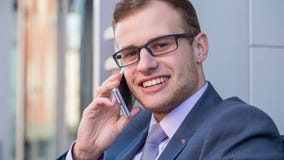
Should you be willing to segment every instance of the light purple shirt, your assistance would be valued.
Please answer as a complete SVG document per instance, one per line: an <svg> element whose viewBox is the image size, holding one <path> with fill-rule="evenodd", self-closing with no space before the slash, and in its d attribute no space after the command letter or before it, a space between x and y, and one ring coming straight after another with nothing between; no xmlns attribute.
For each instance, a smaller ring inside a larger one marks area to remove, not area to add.
<svg viewBox="0 0 284 160"><path fill-rule="evenodd" d="M197 102L203 94L207 88L208 84L206 81L206 84L198 91L193 95L186 100L179 106L177 107L167 115L160 121L160 125L166 134L168 138L163 141L159 144L159 152L157 158L156 156L156 160L161 154L180 126L184 120L185 118L192 109L193 107ZM71 150L75 142L74 142L70 148L66 157L66 160L73 160ZM154 117L153 115L152 115L150 123L150 129L153 124L154 124L158 123ZM142 149L134 158L134 160L140 160L142 155Z"/></svg>
<svg viewBox="0 0 284 160"><path fill-rule="evenodd" d="M208 85L207 81L206 83L202 88L189 98L186 100L179 106L172 111L161 120L160 123L161 128L162 128L168 137L168 138L163 141L159 144L159 148L158 157L157 155L156 160L161 154L180 126L188 114L192 109L193 107L203 94L205 91ZM134 158L134 160L140 160L142 155L142 149ZM158 123L154 117L153 114L151 120L150 125L150 129L152 125Z"/></svg>

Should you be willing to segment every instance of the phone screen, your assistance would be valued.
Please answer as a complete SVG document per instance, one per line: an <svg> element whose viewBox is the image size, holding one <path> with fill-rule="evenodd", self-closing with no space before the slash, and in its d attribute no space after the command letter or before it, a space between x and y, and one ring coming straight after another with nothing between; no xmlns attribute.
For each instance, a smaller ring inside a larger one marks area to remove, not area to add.
<svg viewBox="0 0 284 160"><path fill-rule="evenodd" d="M120 92L122 97L124 100L127 107L130 112L135 102L135 99L128 86L124 75L123 75L118 88Z"/></svg>
<svg viewBox="0 0 284 160"><path fill-rule="evenodd" d="M122 112L125 117L128 118L130 116L130 112L135 102L135 99L130 90L126 82L124 75L123 75L119 85L118 88L115 88L111 91L113 91L113 94L120 106Z"/></svg>

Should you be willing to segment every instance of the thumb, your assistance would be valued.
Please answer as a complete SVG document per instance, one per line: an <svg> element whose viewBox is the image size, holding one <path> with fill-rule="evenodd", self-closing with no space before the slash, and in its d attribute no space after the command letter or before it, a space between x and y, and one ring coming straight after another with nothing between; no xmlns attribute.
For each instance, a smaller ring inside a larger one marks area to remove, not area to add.
<svg viewBox="0 0 284 160"><path fill-rule="evenodd" d="M139 107L134 107L131 111L131 113L129 117L127 119L125 116L121 116L118 123L119 125L118 127L119 129L120 134L128 124L132 121L135 116L137 116L137 115L141 110L141 108Z"/></svg>

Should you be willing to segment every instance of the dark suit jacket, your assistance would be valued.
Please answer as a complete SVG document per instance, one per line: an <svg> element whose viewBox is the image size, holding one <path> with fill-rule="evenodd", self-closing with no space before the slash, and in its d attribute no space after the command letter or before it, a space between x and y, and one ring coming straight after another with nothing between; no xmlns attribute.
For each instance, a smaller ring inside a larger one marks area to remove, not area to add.
<svg viewBox="0 0 284 160"><path fill-rule="evenodd" d="M274 123L269 116L260 110L243 102L239 99L235 97L223 100L209 82L208 88L197 103L192 110L187 116L161 155L159 160L170 160L174 159L181 160L227 160L225 159L271 160L284 159L284 151L279 133ZM140 151L144 144L147 134L148 127L151 116L150 112L143 110L127 127L120 137L116 141L104 154L104 159L109 160L131 160Z"/></svg>

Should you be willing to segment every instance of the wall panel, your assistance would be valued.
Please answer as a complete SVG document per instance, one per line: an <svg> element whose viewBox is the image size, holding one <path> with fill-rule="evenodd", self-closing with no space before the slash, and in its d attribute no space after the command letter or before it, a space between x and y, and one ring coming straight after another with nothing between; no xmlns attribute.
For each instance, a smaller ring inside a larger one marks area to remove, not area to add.
<svg viewBox="0 0 284 160"><path fill-rule="evenodd" d="M253 95L253 104L260 108L270 115L276 123L279 129L282 134L284 133L284 121L283 117L284 111L284 100L283 102L284 94L284 70L283 72L284 67L283 63L284 57L284 49L264 48L255 48L252 50L253 58L253 67L252 71L253 83L252 89Z"/></svg>

